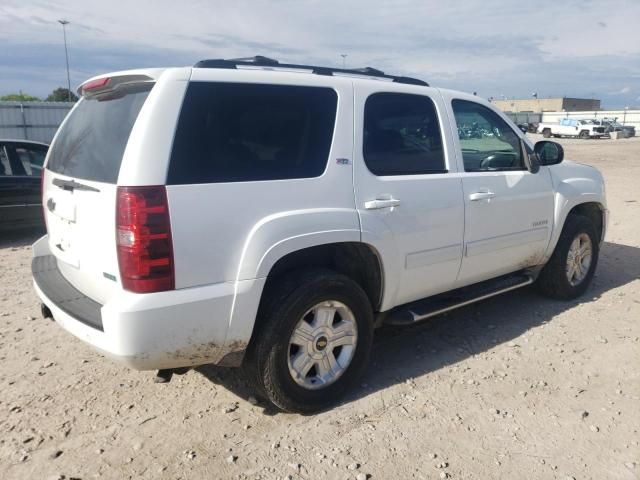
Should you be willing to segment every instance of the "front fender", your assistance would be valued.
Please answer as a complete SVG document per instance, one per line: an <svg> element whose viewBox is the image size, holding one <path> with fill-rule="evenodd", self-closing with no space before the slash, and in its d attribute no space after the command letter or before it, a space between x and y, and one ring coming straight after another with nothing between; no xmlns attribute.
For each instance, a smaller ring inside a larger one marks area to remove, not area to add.
<svg viewBox="0 0 640 480"><path fill-rule="evenodd" d="M550 167L551 175L555 193L554 208L554 227L546 255L546 260L552 255L568 215L572 209L581 204L590 203L597 203L602 210L606 213L606 197L603 177L597 169L586 165L579 164L569 161ZM603 222L603 231L605 226Z"/></svg>

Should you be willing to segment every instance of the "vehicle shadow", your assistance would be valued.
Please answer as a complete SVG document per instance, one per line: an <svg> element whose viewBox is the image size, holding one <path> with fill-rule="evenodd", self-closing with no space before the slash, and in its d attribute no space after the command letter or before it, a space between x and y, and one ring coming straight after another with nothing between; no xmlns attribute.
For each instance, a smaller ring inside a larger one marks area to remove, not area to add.
<svg viewBox="0 0 640 480"><path fill-rule="evenodd" d="M640 248L607 242L603 246L597 272L589 289L581 298L568 302L551 300L541 296L531 287L522 289L489 299L442 315L409 327L384 327L376 331L370 367L360 386L353 389L342 403L348 403L391 386L459 362L468 357L493 348L498 344L508 342L535 327L553 321L557 315L578 305L592 303L608 291L624 285L640 278ZM197 370L215 384L223 386L242 398L247 399L256 394L246 380L236 370L210 366L201 366ZM265 407L265 415L278 413L272 407Z"/></svg>
<svg viewBox="0 0 640 480"><path fill-rule="evenodd" d="M44 227L25 227L25 228L5 230L0 228L0 248L15 248L27 246L32 244L47 232Z"/></svg>

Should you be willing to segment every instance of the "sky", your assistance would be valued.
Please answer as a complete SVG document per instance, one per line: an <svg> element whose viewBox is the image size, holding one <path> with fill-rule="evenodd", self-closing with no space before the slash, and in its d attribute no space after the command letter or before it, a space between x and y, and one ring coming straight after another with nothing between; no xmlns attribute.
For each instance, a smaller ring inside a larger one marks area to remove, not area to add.
<svg viewBox="0 0 640 480"><path fill-rule="evenodd" d="M520 0L401 0L384 2L373 0L234 0L230 1L172 0L111 0L104 2L85 0L0 0L0 95L22 91L42 98L58 86L67 86L62 28L57 19L66 19L72 89L90 76L116 70L144 67L184 66L205 58L234 58L265 54L282 62L340 66L345 53L347 67L373 66L388 73L422 78L435 86L477 93L486 98L517 98L559 96L599 98L607 109L640 106L640 0L565 0L528 2Z"/></svg>

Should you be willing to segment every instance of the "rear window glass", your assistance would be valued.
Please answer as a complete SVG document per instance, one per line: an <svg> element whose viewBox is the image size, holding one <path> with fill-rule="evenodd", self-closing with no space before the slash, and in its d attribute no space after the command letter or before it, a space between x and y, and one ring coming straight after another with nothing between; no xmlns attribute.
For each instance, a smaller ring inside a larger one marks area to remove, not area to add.
<svg viewBox="0 0 640 480"><path fill-rule="evenodd" d="M256 84L193 82L188 87L175 137L167 182L169 184L191 184L304 178L320 176L325 170L332 141L338 96L334 90L327 88Z"/></svg>
<svg viewBox="0 0 640 480"><path fill-rule="evenodd" d="M72 177L107 183L116 183L124 151L136 119L153 85L147 84L142 86L136 86L135 90L118 97L96 97L88 99L82 99L65 123L54 143L47 166L49 170Z"/></svg>

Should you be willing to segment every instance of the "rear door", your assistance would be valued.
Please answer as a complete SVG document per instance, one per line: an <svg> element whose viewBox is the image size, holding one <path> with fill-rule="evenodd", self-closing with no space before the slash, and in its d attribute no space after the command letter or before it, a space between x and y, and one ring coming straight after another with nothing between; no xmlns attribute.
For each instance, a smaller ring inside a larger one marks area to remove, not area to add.
<svg viewBox="0 0 640 480"><path fill-rule="evenodd" d="M44 182L44 200L50 251L57 257L59 270L77 289L98 302L104 303L117 287L118 264L115 243L115 209L118 177L123 156L133 126L152 88L152 83L134 83L123 86L116 91L81 99L68 116L53 142L47 161Z"/></svg>
<svg viewBox="0 0 640 480"><path fill-rule="evenodd" d="M354 162L356 203L361 223L363 241L374 246L384 260L385 276L388 280L382 310L447 290L453 286L459 269L462 249L464 211L460 178L456 174L455 158L451 153L450 136L444 126L449 126L443 113L441 98L437 90L423 87L409 87L407 93L381 90L380 82L363 82L355 87L355 137Z"/></svg>

